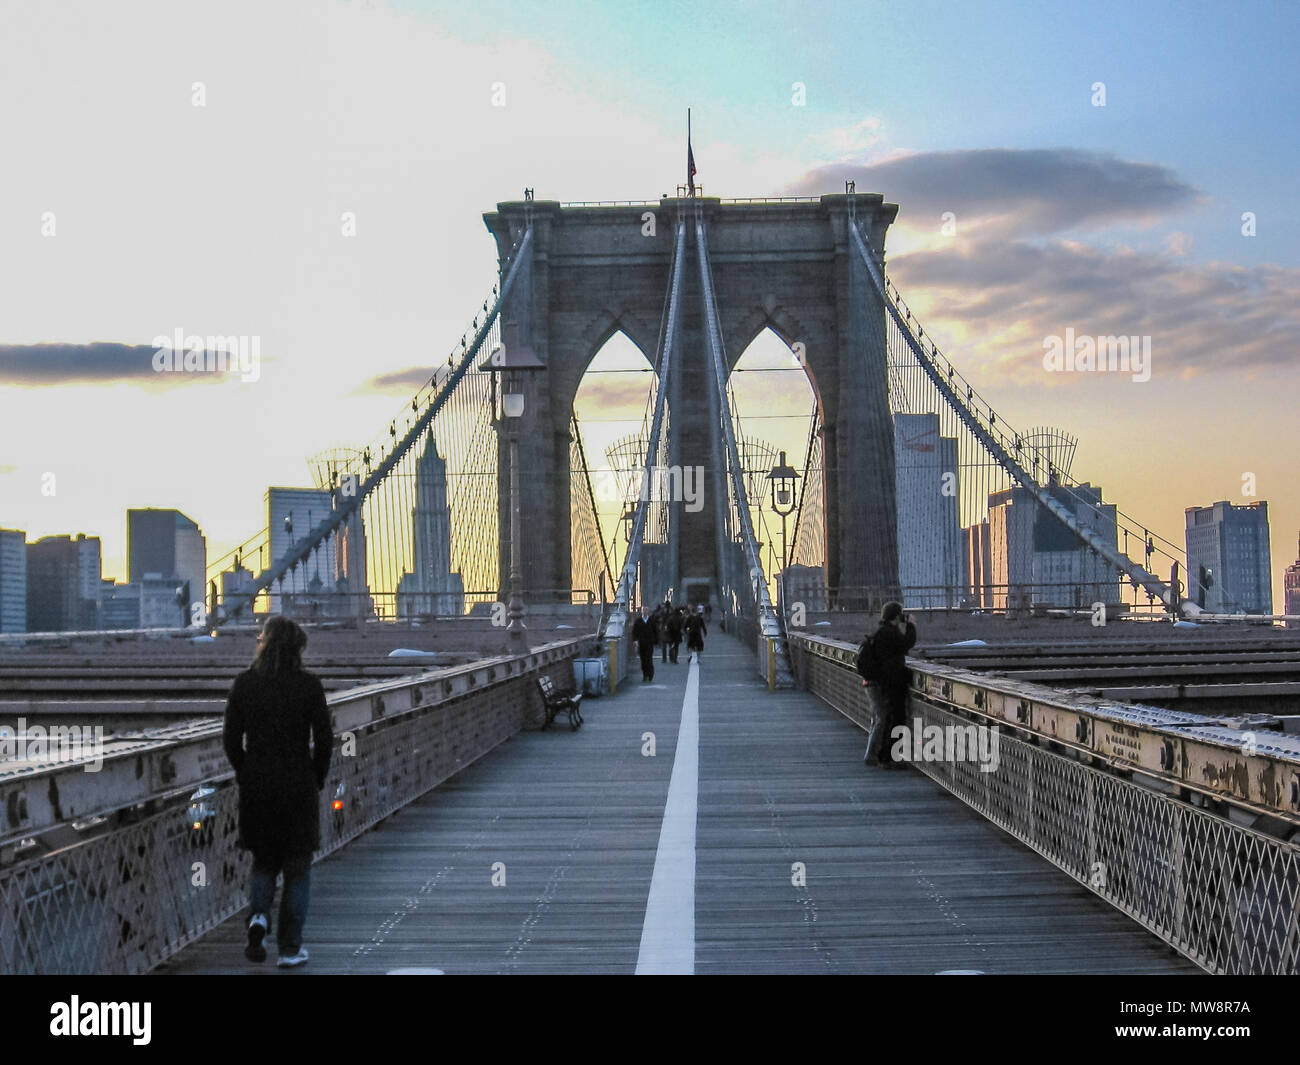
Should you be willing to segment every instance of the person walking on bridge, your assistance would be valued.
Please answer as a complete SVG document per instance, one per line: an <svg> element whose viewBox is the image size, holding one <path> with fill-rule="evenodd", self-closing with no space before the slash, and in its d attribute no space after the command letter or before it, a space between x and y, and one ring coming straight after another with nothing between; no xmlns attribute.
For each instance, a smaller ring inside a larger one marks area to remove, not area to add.
<svg viewBox="0 0 1300 1065"><path fill-rule="evenodd" d="M705 609L702 605L697 608L697 612L688 616L685 623L688 651L694 651L698 660L702 655L704 644L704 636L708 634L705 618Z"/></svg>
<svg viewBox="0 0 1300 1065"><path fill-rule="evenodd" d="M267 958L263 940L270 930L269 916L274 901L277 875L283 870L284 884L278 919L277 940L281 968L305 964L308 954L301 941L310 896L310 867L313 853L320 845L320 799L333 753L333 734L321 680L303 668L302 655L308 640L302 628L287 618L275 616L265 622L252 666L236 678L228 697L223 730L224 750L235 771L238 785L239 846L253 852L250 892L250 916L245 956L256 963Z"/></svg>
<svg viewBox="0 0 1300 1065"><path fill-rule="evenodd" d="M679 649L683 636L683 608L674 608L667 619L667 635L670 652L670 661L674 664L678 662Z"/></svg>
<svg viewBox="0 0 1300 1065"><path fill-rule="evenodd" d="M643 682L653 681L654 673L654 651L658 638L658 620L652 617L648 606L643 604L640 617L633 623L632 638L637 645L643 676Z"/></svg>
<svg viewBox="0 0 1300 1065"><path fill-rule="evenodd" d="M892 733L895 727L904 726L911 672L906 665L906 653L916 644L917 635L914 623L899 602L889 602L883 607L878 629L864 641L860 649L857 666L864 684L874 683L877 687L875 703L875 716L863 761L886 767L902 764L891 757Z"/></svg>
<svg viewBox="0 0 1300 1065"><path fill-rule="evenodd" d="M668 625L672 610L670 602L666 601L655 610L656 634L661 650L661 662L667 664L669 660L669 648Z"/></svg>

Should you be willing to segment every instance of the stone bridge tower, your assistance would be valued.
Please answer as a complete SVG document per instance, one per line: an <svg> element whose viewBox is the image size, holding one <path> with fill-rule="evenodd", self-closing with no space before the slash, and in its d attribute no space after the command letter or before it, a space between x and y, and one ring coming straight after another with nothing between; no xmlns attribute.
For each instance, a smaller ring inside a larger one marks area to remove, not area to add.
<svg viewBox="0 0 1300 1065"><path fill-rule="evenodd" d="M531 219L535 231L531 257L503 309L503 321L514 321L547 369L531 375L520 440L524 566L526 589L563 589L571 586L569 427L576 392L590 362L609 338L620 329L653 362L670 276L673 243L679 211L688 219L677 387L672 389L674 449L681 465L704 466L704 508L680 515L678 578L718 580L712 493L720 484L711 459L708 407L708 355L693 223L697 211L704 222L729 372L755 337L768 326L789 346L800 345L824 430L826 577L829 588L898 586L893 430L888 400L884 310L850 242L851 212L873 252L883 256L884 236L898 209L875 194L838 194L805 201L727 202L709 198L668 198L655 205L564 207L556 201L507 202L483 217L504 262ZM644 235L646 211L655 214L654 236ZM502 574L508 573L508 544L502 543Z"/></svg>

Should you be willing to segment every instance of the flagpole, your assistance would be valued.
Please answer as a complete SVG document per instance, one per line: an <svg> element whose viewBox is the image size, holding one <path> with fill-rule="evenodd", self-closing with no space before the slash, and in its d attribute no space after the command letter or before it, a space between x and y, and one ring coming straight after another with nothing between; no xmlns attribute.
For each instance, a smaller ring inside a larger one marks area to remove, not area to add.
<svg viewBox="0 0 1300 1065"><path fill-rule="evenodd" d="M688 197L694 197L695 193L693 178L693 156L691 146L691 110L688 106L688 168L687 181Z"/></svg>

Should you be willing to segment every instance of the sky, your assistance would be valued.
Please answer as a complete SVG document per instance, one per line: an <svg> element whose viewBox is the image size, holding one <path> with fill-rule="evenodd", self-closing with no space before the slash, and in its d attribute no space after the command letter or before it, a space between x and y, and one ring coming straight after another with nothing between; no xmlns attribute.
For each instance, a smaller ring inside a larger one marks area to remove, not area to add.
<svg viewBox="0 0 1300 1065"><path fill-rule="evenodd" d="M106 576L125 579L125 509L175 506L201 524L212 559L265 524L265 486L310 483L309 456L373 437L410 396L409 379L445 360L495 280L495 249L481 215L532 186L541 200L652 199L684 180L685 108L692 107L697 179L708 196L820 195L853 180L901 208L887 239L889 272L929 334L1011 425L1055 425L1080 439L1073 474L1179 545L1186 506L1269 501L1276 610L1300 533L1297 404L1300 399L1300 135L1300 6L1289 3L546 3L34 3L0 0L0 527L102 536ZM1065 331L1152 337L1151 377L1046 372L1042 338ZM258 377L154 373L154 338L177 331L259 338ZM598 414L639 417L640 401L608 390L646 375L591 375L578 399L589 434L621 435L631 424L599 429ZM758 373L746 380L742 412L788 391ZM632 368L637 353L616 337L594 369ZM743 366L781 358L770 335L759 339ZM798 419L797 395L782 425L755 431L775 440ZM342 234L342 213L355 217L355 236Z"/></svg>

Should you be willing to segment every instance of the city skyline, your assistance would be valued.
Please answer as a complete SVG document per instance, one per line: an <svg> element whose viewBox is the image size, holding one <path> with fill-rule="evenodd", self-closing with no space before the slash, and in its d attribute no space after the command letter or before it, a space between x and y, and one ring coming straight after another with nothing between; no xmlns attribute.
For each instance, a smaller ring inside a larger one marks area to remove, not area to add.
<svg viewBox="0 0 1300 1065"><path fill-rule="evenodd" d="M453 349L495 275L495 252L480 215L530 185L542 199L654 199L685 179L684 108L693 106L696 175L708 196L838 193L847 179L901 206L886 243L890 274L938 344L1012 425L1056 424L1079 439L1077 478L1106 486L1106 497L1181 547L1186 508L1268 500L1274 543L1289 544L1300 528L1295 472L1300 227L1289 183L1299 154L1286 101L1296 97L1295 26L1284 9L1258 3L1239 22L1208 6L1187 5L1173 24L1156 9L1101 3L1085 12L1042 12L1032 5L912 6L905 24L885 5L822 6L814 26L792 28L777 10L737 6L730 46L705 52L707 14L682 10L682 35L667 45L654 7L595 13L561 2L540 15L505 3L450 13L425 5L330 5L304 25L305 7L228 7L219 20L183 23L187 49L166 48L174 17L165 5L81 10L88 31L68 40L39 6L14 9L0 47L3 99L35 105L2 104L17 167L0 216L0 276L11 299L0 344L0 525L39 537L83 533L103 539L104 576L126 577L125 509L171 507L195 517L216 559L260 528L261 485L305 483L308 455L368 438ZM155 371L153 339L176 332L259 338L259 374L190 375ZM1043 339L1066 334L1151 338L1150 375L1046 371ZM645 384L589 377L580 399L639 425ZM249 159L232 171L185 165L183 183L121 164L155 156L164 143L175 160ZM1272 558L1273 602L1281 605L1286 550ZM105 161L92 184L79 160L89 151ZM231 54L248 62L239 78L223 74ZM864 76L864 43L882 41ZM341 234L342 214L354 214L356 237ZM953 65L945 47L980 60Z"/></svg>

